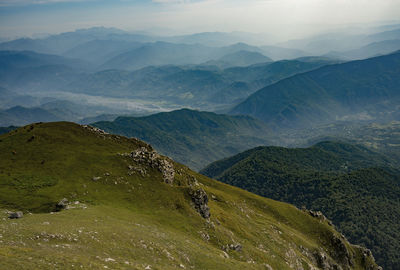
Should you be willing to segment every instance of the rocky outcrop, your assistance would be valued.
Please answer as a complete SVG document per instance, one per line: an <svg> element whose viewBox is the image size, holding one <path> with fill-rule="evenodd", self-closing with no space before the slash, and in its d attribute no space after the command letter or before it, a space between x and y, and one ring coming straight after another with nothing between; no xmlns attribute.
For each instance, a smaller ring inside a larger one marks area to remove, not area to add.
<svg viewBox="0 0 400 270"><path fill-rule="evenodd" d="M304 209L302 210L306 212L309 214L309 215L322 221L327 221L329 225L333 226L333 224L329 219L325 217L321 211L315 211Z"/></svg>
<svg viewBox="0 0 400 270"><path fill-rule="evenodd" d="M368 249L364 247L356 245L353 245L353 248L358 249L361 251L362 255L362 263L365 269L368 270L383 270L383 268L374 264L375 260L375 259L371 251L371 250Z"/></svg>
<svg viewBox="0 0 400 270"><path fill-rule="evenodd" d="M167 159L169 158L163 157L153 150L145 147L142 147L130 153L130 157L137 163L147 165L151 167L156 169L161 172L163 177L163 181L168 184L173 184L175 173L174 167L172 161Z"/></svg>
<svg viewBox="0 0 400 270"><path fill-rule="evenodd" d="M100 135L105 135L110 134L101 129L88 125L82 125L82 127L94 133L96 133Z"/></svg>
<svg viewBox="0 0 400 270"><path fill-rule="evenodd" d="M13 212L9 213L9 214L8 218L13 219L18 219L23 217L23 212L19 211L15 212Z"/></svg>
<svg viewBox="0 0 400 270"><path fill-rule="evenodd" d="M200 214L203 218L209 218L210 216L210 209L208 206L208 197L205 191L201 188L197 189L190 189L190 191L189 193L192 199L193 204L194 202L194 207Z"/></svg>
<svg viewBox="0 0 400 270"><path fill-rule="evenodd" d="M56 204L56 211L60 211L66 209L68 207L68 203L69 203L68 199L64 198Z"/></svg>
<svg viewBox="0 0 400 270"><path fill-rule="evenodd" d="M349 269L354 265L354 260L352 255L349 251L345 243L345 238L339 237L337 235L333 234L331 242L332 248L333 246L333 251L334 251L332 255L333 259L342 265Z"/></svg>
<svg viewBox="0 0 400 270"><path fill-rule="evenodd" d="M237 251L241 251L242 249L242 245L238 243L234 243L236 244L228 244L222 247L222 249L226 252L228 252L230 250Z"/></svg>
<svg viewBox="0 0 400 270"><path fill-rule="evenodd" d="M343 236L339 236L333 233L330 239L330 243L326 243L329 248L329 253L322 249L313 252L311 257L311 253L306 252L307 257L309 257L320 269L325 270L349 270L354 268L355 262L354 251L349 250L349 246L355 249L359 249L363 255L362 262L363 269L372 270L382 270L382 268L376 265L375 260L370 250L359 246L349 244Z"/></svg>

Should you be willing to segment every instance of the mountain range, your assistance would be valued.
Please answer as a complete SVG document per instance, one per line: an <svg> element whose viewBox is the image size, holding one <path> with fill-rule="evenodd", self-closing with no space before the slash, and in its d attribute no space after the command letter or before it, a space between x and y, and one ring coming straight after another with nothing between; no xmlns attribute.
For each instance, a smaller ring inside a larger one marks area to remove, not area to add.
<svg viewBox="0 0 400 270"><path fill-rule="evenodd" d="M351 120L355 121L362 120L395 120L400 98L400 75L400 51L388 55L357 61L325 66L305 73L295 75L259 90L250 96L243 102L234 108L230 113L251 115L268 123L279 125L284 128L289 127L293 128L308 127L319 124L324 124L338 120Z"/></svg>

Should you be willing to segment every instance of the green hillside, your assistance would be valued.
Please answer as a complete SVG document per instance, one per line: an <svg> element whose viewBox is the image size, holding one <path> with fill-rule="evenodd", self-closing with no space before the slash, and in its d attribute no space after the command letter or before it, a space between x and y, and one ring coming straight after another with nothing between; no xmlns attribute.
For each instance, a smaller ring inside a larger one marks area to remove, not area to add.
<svg viewBox="0 0 400 270"><path fill-rule="evenodd" d="M256 146L271 144L272 136L269 128L262 122L247 116L233 116L223 115L207 112L201 112L187 109L183 109L166 113L161 113L143 117L119 117L112 122L98 122L93 125L108 132L141 139L151 144L160 152L171 157L175 160L197 170L203 167L211 162L240 152Z"/></svg>
<svg viewBox="0 0 400 270"><path fill-rule="evenodd" d="M398 269L400 262L398 251L400 247L400 226L398 221L400 217L400 171L392 166L392 160L361 146L330 142L322 142L310 148L299 148L293 149L278 147L259 147L211 164L200 172L205 175L269 198L292 203L299 207L305 206L309 209L322 211L352 242L363 245L371 249L375 255L378 263L386 269Z"/></svg>
<svg viewBox="0 0 400 270"><path fill-rule="evenodd" d="M378 269L369 251L350 244L334 230L323 217L315 217L290 205L261 197L215 181L193 172L187 168L153 152L151 146L137 140L106 134L96 129L65 122L33 124L0 136L0 261L0 268L7 269L250 269ZM24 217L12 220L8 219L6 210L11 211L24 211Z"/></svg>
<svg viewBox="0 0 400 270"><path fill-rule="evenodd" d="M257 91L232 110L232 114L247 114L258 118L268 123L275 123L284 128L298 128L314 126L318 124L331 123L338 120L350 120L354 121L367 120L392 120L397 118L400 95L400 51L389 55L358 61L354 61L340 64L325 66L309 72L298 74Z"/></svg>

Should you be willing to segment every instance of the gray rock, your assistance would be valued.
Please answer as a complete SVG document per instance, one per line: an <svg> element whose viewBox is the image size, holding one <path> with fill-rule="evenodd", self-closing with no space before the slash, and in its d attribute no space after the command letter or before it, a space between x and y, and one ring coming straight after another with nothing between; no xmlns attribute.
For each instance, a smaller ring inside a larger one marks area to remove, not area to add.
<svg viewBox="0 0 400 270"><path fill-rule="evenodd" d="M68 199L64 198L59 202L57 203L56 207L56 211L60 211L67 208L68 204Z"/></svg>
<svg viewBox="0 0 400 270"><path fill-rule="evenodd" d="M155 168L162 173L163 179L164 182L172 185L174 180L175 174L173 163L167 158L163 157L156 152L152 149L149 149L145 147L142 147L130 153L131 158L137 163L147 165L153 168Z"/></svg>
<svg viewBox="0 0 400 270"><path fill-rule="evenodd" d="M241 251L242 249L242 245L238 243L234 243L236 244L228 244L222 247L223 250L227 252L230 250L237 251Z"/></svg>
<svg viewBox="0 0 400 270"><path fill-rule="evenodd" d="M9 213L9 218L12 219L18 219L23 217L23 212L19 211L15 212L13 212Z"/></svg>
<svg viewBox="0 0 400 270"><path fill-rule="evenodd" d="M231 250L237 251L241 251L242 249L242 245L240 244L230 244L229 247Z"/></svg>
<svg viewBox="0 0 400 270"><path fill-rule="evenodd" d="M194 190L192 188L190 191L190 195L194 204L196 210L200 213L203 218L209 218L210 216L210 210L207 204L208 202L208 197L206 193L202 188Z"/></svg>

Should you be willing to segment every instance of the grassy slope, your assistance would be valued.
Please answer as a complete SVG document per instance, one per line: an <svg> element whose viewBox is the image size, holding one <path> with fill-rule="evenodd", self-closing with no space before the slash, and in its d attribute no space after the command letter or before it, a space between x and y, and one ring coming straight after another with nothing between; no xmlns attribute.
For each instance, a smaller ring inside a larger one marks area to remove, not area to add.
<svg viewBox="0 0 400 270"><path fill-rule="evenodd" d="M393 168L381 169L377 167L391 166L391 161L384 156L373 152L363 147L331 142L323 142L309 148L291 149L279 147L261 147L246 151L233 157L213 163L200 172L204 174L263 196L295 204L299 207L304 206L310 209L320 210L337 225L340 230L354 243L362 244L372 249L379 263L387 269L397 269L400 263L400 258L397 251L400 246L400 227L397 221L400 219L400 172Z"/></svg>
<svg viewBox="0 0 400 270"><path fill-rule="evenodd" d="M314 218L290 205L263 198L194 173L182 165L174 164L176 173L174 186L163 183L157 170L146 167L147 173L143 176L139 174L128 175L128 165L140 166L130 158L119 154L129 152L145 144L137 140L111 135L104 135L71 123L60 122L30 125L0 136L0 208L4 208L0 213L0 257L0 269L71 269L80 267L86 269L174 269L187 268L202 269L265 269L265 262L275 269L289 269L301 264L307 270L313 259L305 255L323 247L332 257L337 253L331 241L337 233L324 221ZM195 176L210 198L211 220L204 220L191 206L187 184ZM365 269L365 263L373 266L370 256L363 264L361 250L345 242L345 246L354 257L354 269ZM74 209L50 213L56 203L63 197L80 202L72 205ZM5 210L23 210L26 214L22 219L10 220L6 218ZM233 243L240 243L243 247L242 251L228 251L226 255L220 247ZM103 177L97 181L92 180L93 176ZM207 234L211 239L205 240Z"/></svg>
<svg viewBox="0 0 400 270"><path fill-rule="evenodd" d="M112 122L99 122L92 125L111 133L124 135L130 137L136 137L151 144L160 152L173 158L177 161L197 170L203 167L211 162L259 145L265 145L270 144L270 130L265 124L258 120L247 116L234 116L220 115L208 112L202 112L185 109L165 113L161 113L149 116L136 118L132 117L120 117Z"/></svg>

